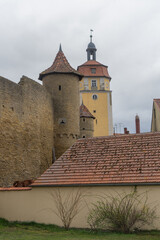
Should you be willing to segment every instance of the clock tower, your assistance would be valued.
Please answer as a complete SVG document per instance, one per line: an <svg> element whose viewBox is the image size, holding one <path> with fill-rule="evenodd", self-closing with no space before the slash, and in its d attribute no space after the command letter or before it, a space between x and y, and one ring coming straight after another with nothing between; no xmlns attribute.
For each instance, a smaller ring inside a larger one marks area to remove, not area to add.
<svg viewBox="0 0 160 240"><path fill-rule="evenodd" d="M91 32L90 38L90 42L86 50L87 52L87 62L79 66L78 67L78 72L79 72L84 76L80 83L80 90L81 100L83 100L84 105L87 107L91 114L93 114L95 118L94 123L94 132L93 136L105 136L112 135L113 133L112 110L112 91L110 90L110 86L111 78L108 72L108 67L96 61L96 52L97 50L94 43L92 41L92 34Z"/></svg>

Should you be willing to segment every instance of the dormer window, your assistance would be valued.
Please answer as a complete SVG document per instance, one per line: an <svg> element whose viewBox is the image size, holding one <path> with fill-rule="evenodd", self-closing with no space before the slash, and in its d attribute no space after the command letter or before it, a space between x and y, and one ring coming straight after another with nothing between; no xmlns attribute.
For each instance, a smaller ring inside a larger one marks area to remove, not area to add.
<svg viewBox="0 0 160 240"><path fill-rule="evenodd" d="M91 73L94 74L96 73L96 68L91 68Z"/></svg>

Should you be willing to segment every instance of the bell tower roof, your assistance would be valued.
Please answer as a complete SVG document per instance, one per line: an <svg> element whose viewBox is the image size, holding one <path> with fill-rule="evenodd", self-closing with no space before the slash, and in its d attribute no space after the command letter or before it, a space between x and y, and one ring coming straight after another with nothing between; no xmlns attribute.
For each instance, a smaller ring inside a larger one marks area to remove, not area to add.
<svg viewBox="0 0 160 240"><path fill-rule="evenodd" d="M91 30L90 37L90 43L88 45L87 50L86 48L87 54L87 61L92 60L94 60L95 62L96 58L96 52L97 50L94 43L92 41L92 36L93 38L92 34L93 30L91 28L90 32Z"/></svg>
<svg viewBox="0 0 160 240"><path fill-rule="evenodd" d="M58 73L63 74L61 73L65 74L63 73L70 74L74 74L78 76L80 80L81 80L83 76L80 73L70 66L70 65L62 50L61 43L59 49L59 50L52 65L47 69L45 71L41 72L39 76L39 80L42 80L44 76L51 74Z"/></svg>

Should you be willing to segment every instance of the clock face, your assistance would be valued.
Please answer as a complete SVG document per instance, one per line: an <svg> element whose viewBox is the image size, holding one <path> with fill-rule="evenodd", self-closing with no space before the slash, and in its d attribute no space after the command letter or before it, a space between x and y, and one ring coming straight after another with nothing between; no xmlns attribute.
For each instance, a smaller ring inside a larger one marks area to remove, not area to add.
<svg viewBox="0 0 160 240"><path fill-rule="evenodd" d="M80 90L83 89L83 82L80 82Z"/></svg>

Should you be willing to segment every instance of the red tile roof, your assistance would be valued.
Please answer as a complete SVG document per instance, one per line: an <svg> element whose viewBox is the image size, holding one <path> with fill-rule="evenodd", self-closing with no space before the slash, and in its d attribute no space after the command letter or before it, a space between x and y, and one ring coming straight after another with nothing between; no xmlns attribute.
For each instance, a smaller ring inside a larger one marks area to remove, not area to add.
<svg viewBox="0 0 160 240"><path fill-rule="evenodd" d="M59 50L53 63L50 67L41 73L40 72L39 79L42 80L45 75L57 73L71 73L77 75L81 80L83 76L77 71L73 68L71 67L64 54L62 50Z"/></svg>
<svg viewBox="0 0 160 240"><path fill-rule="evenodd" d="M83 117L91 118L95 119L95 118L90 112L86 106L82 103L80 107L80 118Z"/></svg>
<svg viewBox="0 0 160 240"><path fill-rule="evenodd" d="M78 66L77 70L82 74L85 76L98 77L106 77L110 79L111 79L111 78L108 72L108 67L94 60L90 60L86 62L82 65ZM92 73L91 70L91 68L95 68L96 69L96 73Z"/></svg>
<svg viewBox="0 0 160 240"><path fill-rule="evenodd" d="M56 160L54 164L35 181L31 186L49 186L92 185L96 185L135 184L160 184L160 132L155 133L139 134L134 134L114 136L102 137L96 138L80 139L58 159Z"/></svg>
<svg viewBox="0 0 160 240"><path fill-rule="evenodd" d="M156 103L156 104L159 108L160 110L160 99L153 99L153 102Z"/></svg>

